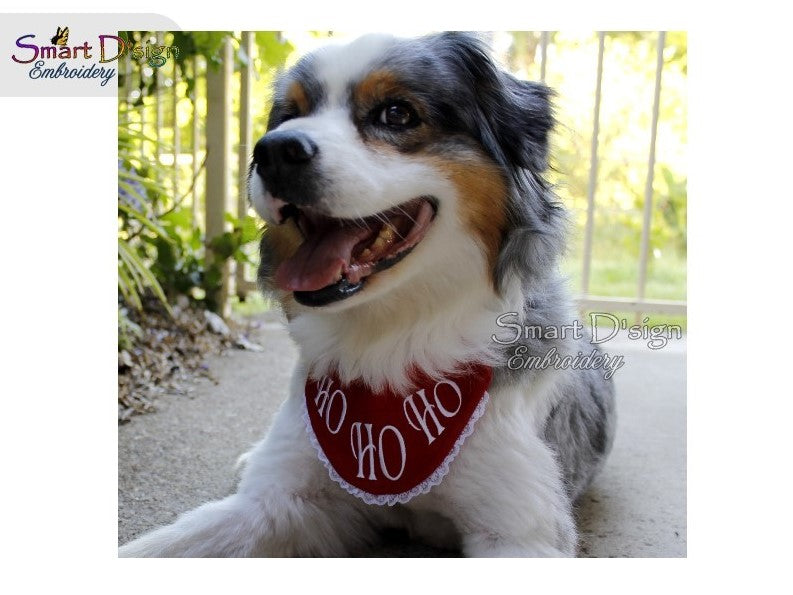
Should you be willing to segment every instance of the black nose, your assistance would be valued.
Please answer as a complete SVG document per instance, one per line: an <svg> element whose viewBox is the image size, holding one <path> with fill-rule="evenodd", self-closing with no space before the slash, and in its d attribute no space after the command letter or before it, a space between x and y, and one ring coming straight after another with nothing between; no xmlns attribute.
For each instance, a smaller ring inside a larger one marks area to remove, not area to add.
<svg viewBox="0 0 793 595"><path fill-rule="evenodd" d="M254 148L253 156L257 172L263 177L266 182L283 182L290 176L298 175L305 165L309 163L318 151L318 147L307 134L297 131L275 131L267 134L258 141Z"/></svg>
<svg viewBox="0 0 793 595"><path fill-rule="evenodd" d="M301 205L310 205L317 199L317 175L316 168L310 166L320 150L308 135L302 132L292 130L270 132L261 138L254 147L253 156L256 172L262 179L268 192L272 195L284 201Z"/></svg>

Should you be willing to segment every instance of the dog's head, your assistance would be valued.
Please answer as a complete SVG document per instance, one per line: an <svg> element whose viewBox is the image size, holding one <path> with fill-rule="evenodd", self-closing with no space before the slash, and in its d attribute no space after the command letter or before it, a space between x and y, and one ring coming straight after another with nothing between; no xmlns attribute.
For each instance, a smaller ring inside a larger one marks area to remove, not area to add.
<svg viewBox="0 0 793 595"><path fill-rule="evenodd" d="M262 243L261 284L284 298L312 308L345 309L377 299L417 281L464 292L463 282L475 280L499 293L512 277L525 281L551 267L560 246L561 226L541 174L547 167L548 137L553 121L547 86L518 80L495 66L481 41L469 34L446 33L410 40L368 35L345 46L331 46L307 56L278 79L266 135L255 144L249 178L250 200L268 224Z"/></svg>

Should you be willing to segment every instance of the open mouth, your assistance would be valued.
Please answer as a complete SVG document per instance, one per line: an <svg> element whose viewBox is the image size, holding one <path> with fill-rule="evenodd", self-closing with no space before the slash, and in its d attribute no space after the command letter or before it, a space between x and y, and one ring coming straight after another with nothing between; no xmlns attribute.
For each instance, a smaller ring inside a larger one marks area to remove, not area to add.
<svg viewBox="0 0 793 595"><path fill-rule="evenodd" d="M320 214L309 208L300 208L290 203L281 208L280 214L284 221L289 218L294 219L304 238L294 255L282 262L275 274L275 282L280 289L293 292L298 303L309 306L321 306L347 298L361 290L369 277L394 265L407 255L425 236L437 211L437 201L431 197L420 197L388 210L362 219L339 219Z"/></svg>

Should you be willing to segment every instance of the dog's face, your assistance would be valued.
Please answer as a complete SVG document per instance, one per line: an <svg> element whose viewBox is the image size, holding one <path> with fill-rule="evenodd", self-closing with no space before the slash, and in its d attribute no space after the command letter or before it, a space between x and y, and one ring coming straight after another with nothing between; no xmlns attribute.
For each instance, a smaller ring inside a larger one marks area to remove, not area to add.
<svg viewBox="0 0 793 595"><path fill-rule="evenodd" d="M262 246L261 282L287 299L312 308L346 309L379 298L418 279L449 287L474 278L498 291L500 276L515 257L504 252L510 232L528 224L540 227L549 207L541 193L525 192L542 184L540 176L546 165L547 137L552 121L546 86L522 82L497 69L475 36L448 33L410 40L368 35L346 46L332 46L305 57L278 80L266 135L255 146L249 179L250 197L257 211L268 223Z"/></svg>

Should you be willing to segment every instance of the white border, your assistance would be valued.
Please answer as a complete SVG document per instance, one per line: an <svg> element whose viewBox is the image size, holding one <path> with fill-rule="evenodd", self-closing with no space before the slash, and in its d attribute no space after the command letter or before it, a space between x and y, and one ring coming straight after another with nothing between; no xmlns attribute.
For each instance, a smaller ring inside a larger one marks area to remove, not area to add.
<svg viewBox="0 0 793 595"><path fill-rule="evenodd" d="M115 336L115 232L103 208L96 209L92 197L115 193L115 103L98 99L65 102L20 98L1 100L4 226L0 239L0 263L6 284L0 298L3 343L8 351L0 380L6 426L2 435L4 477L10 482L0 501L6 510L6 582L42 591L73 583L90 590L111 589L118 593L247 593L253 589L302 591L347 588L350 575L387 593L404 593L407 580L425 590L458 590L487 593L545 589L563 593L635 593L638 585L650 595L727 588L771 592L785 584L790 529L787 478L791 409L789 370L790 338L786 323L790 292L785 286L793 201L789 200L790 142L793 133L791 85L785 69L790 50L784 4L765 2L715 8L707 3L546 2L500 8L491 3L453 6L423 2L421 7L319 0L256 6L228 0L222 5L182 1L128 3L120 8L96 0L77 3L8 3L19 12L155 11L173 18L184 30L243 29L318 29L333 28L324 13L349 29L390 29L391 18L419 21L428 28L451 28L465 11L478 29L689 29L690 76L689 303L690 474L688 560L436 560L431 568L426 560L116 560L116 373L113 368ZM55 132L68 149L50 161L45 157ZM397 580L382 580L399 563Z"/></svg>

